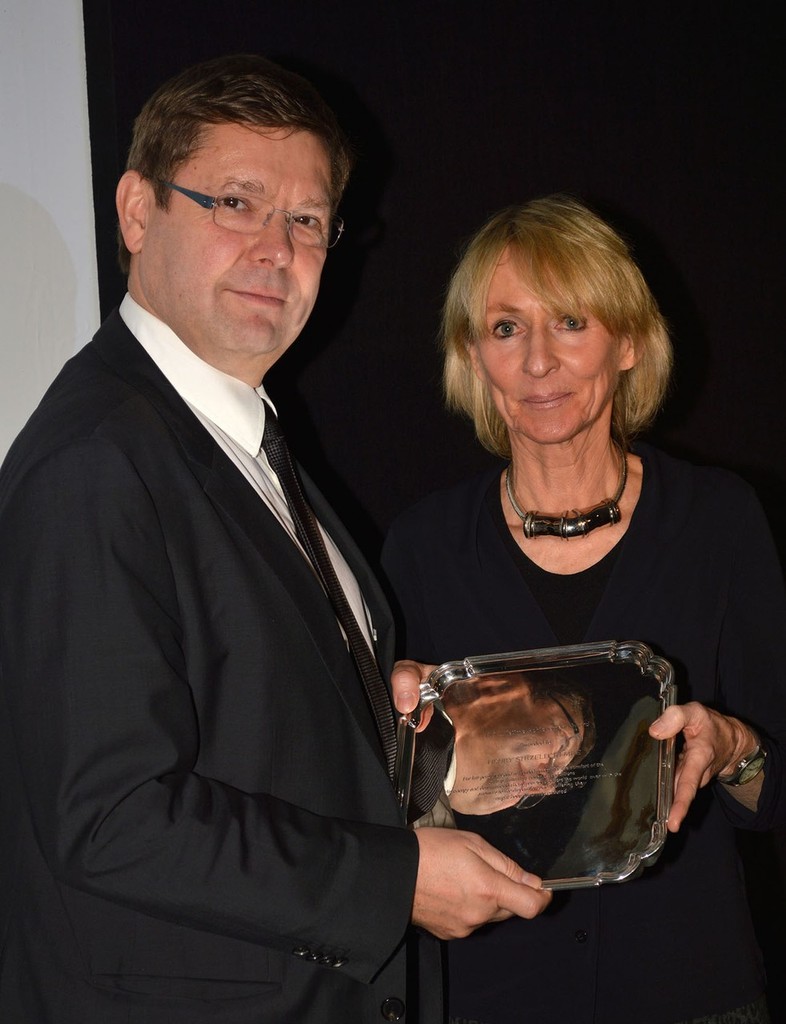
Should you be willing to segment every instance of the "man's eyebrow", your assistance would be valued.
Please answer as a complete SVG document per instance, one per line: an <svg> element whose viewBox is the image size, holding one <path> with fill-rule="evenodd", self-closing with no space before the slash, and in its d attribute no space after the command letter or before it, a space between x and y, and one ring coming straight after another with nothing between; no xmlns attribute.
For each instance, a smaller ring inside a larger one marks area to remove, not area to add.
<svg viewBox="0 0 786 1024"><path fill-rule="evenodd" d="M220 194L226 194L233 191L237 191L244 194L255 195L264 197L266 189L263 182L258 179L228 179L220 190ZM331 202L324 194L319 196L308 195L295 204L296 208L304 207L309 208L330 208Z"/></svg>

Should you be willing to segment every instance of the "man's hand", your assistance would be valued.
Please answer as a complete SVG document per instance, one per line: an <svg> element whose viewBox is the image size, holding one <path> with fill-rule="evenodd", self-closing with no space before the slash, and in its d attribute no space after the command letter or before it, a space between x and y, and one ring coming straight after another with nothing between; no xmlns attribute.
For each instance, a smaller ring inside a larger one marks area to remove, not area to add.
<svg viewBox="0 0 786 1024"><path fill-rule="evenodd" d="M520 867L476 834L456 830L425 827L414 830L420 845L420 859L412 913L412 922L442 939L463 938L483 924L513 917L534 918L547 907L552 897L551 892L540 888L541 880Z"/></svg>
<svg viewBox="0 0 786 1024"><path fill-rule="evenodd" d="M672 832L678 831L697 792L720 774L730 772L738 761L755 747L758 741L752 731L738 719L723 715L697 702L690 702L683 705L671 705L650 727L649 732L656 739L661 740L683 734L684 744L676 765L674 797L668 820L668 829ZM748 809L755 810L763 776L743 787L729 792Z"/></svg>

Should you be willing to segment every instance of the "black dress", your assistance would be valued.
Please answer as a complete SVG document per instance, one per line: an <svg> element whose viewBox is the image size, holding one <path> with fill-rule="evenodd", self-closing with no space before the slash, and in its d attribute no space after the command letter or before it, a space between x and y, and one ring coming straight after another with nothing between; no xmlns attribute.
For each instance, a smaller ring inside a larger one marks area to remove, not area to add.
<svg viewBox="0 0 786 1024"><path fill-rule="evenodd" d="M448 944L450 1015L487 1024L665 1024L729 1010L756 1000L766 982L747 903L733 829L765 829L786 823L782 752L786 738L786 672L781 651L786 631L786 598L781 570L764 514L751 488L728 471L693 466L640 444L644 473L641 498L598 594L591 598L583 635L557 634L531 590L490 508L486 495L499 470L495 469L422 501L393 523L382 558L405 618L405 655L434 663L481 654L548 647L560 642L617 640L642 641L674 664L679 702L695 699L750 721L764 735L769 757L758 812L748 812L715 784L701 790L679 834L669 837L657 862L636 879L622 884L557 893L548 911L534 921L510 919Z"/></svg>

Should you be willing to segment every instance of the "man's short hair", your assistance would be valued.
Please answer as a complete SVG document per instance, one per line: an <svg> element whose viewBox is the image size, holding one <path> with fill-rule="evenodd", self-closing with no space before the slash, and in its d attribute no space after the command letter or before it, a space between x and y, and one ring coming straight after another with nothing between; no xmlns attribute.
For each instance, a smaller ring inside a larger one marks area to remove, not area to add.
<svg viewBox="0 0 786 1024"><path fill-rule="evenodd" d="M166 210L172 193L160 182L172 180L178 170L199 147L206 127L219 124L234 124L263 129L287 129L312 133L323 142L329 159L331 172L330 197L333 209L337 207L348 178L352 161L350 148L333 112L310 82L301 76L259 55L235 54L211 59L188 68L164 83L147 101L135 120L126 169L136 171L154 185L156 204ZM129 272L130 255L120 234L119 239L119 262L124 274Z"/></svg>

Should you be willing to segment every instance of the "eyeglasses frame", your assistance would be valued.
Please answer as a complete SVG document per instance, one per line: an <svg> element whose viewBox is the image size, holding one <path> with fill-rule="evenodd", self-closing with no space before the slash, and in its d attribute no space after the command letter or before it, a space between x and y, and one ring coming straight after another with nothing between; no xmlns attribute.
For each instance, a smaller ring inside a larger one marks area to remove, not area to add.
<svg viewBox="0 0 786 1024"><path fill-rule="evenodd" d="M214 218L218 203L223 194L213 196L187 188L178 184L160 179L159 184L179 193L190 199L206 209L213 211ZM312 247L330 249L336 245L344 230L344 222L341 217L333 216L330 222L330 230L336 232L335 239L323 246L316 245ZM266 227L274 213L279 212L285 215L288 233L291 239L292 221L296 213L269 204L271 208L271 212L264 222L263 227ZM231 227L226 230L233 230Z"/></svg>

